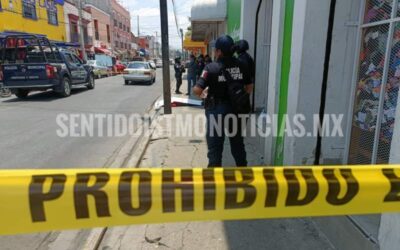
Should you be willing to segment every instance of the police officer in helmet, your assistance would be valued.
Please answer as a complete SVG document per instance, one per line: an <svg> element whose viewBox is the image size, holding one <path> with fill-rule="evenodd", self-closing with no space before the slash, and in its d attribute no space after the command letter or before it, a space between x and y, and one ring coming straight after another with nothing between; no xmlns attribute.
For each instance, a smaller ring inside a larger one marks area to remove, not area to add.
<svg viewBox="0 0 400 250"><path fill-rule="evenodd" d="M206 95L205 105L207 122L207 138L209 167L221 167L224 142L226 134L230 140L231 152L235 160L237 166L242 167L247 166L247 160L244 142L242 133L242 123L235 112L229 98L228 85L232 79L243 84L243 88L250 94L253 90L253 86L250 72L246 64L242 63L237 59L233 57L234 49L234 40L229 36L224 35L217 39L215 46L216 61L206 65L199 80L196 84L193 90L196 95L204 97ZM238 119L224 119L228 117L235 117Z"/></svg>
<svg viewBox="0 0 400 250"><path fill-rule="evenodd" d="M255 83L255 64L254 59L250 56L248 52L249 48L249 45L247 41L245 40L239 40L235 45L235 51L238 57L238 60L247 65L251 75L252 83Z"/></svg>
<svg viewBox="0 0 400 250"><path fill-rule="evenodd" d="M175 93L178 94L182 94L182 92L180 92L180 88L182 84L182 76L184 72L185 74L185 69L184 65L181 64L181 59L182 58L179 57L175 58L175 63L174 68L175 72L176 84L176 89Z"/></svg>

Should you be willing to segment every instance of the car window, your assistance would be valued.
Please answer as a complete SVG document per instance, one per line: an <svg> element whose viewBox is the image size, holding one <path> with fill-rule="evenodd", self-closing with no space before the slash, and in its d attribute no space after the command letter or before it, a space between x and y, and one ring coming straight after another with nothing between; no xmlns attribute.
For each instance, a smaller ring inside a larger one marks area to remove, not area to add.
<svg viewBox="0 0 400 250"><path fill-rule="evenodd" d="M128 68L131 69L147 69L149 68L148 64L140 63L133 63L129 64Z"/></svg>
<svg viewBox="0 0 400 250"><path fill-rule="evenodd" d="M74 61L73 57L69 54L64 54L66 60L68 64L76 64Z"/></svg>
<svg viewBox="0 0 400 250"><path fill-rule="evenodd" d="M74 62L77 64L83 64L82 60L75 55L72 55L73 57Z"/></svg>

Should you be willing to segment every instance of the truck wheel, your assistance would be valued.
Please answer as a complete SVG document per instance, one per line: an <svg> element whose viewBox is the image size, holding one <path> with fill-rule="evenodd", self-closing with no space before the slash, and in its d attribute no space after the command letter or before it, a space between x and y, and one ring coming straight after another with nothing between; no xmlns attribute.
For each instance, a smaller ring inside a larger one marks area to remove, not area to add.
<svg viewBox="0 0 400 250"><path fill-rule="evenodd" d="M61 91L58 93L63 97L69 97L71 94L71 83L69 78L68 77L64 77L61 84Z"/></svg>
<svg viewBox="0 0 400 250"><path fill-rule="evenodd" d="M29 90L17 90L15 93L15 94L18 98L23 99L27 98L27 97L29 94Z"/></svg>
<svg viewBox="0 0 400 250"><path fill-rule="evenodd" d="M95 88L95 80L93 75L92 74L89 76L89 80L87 86L88 89L91 90Z"/></svg>

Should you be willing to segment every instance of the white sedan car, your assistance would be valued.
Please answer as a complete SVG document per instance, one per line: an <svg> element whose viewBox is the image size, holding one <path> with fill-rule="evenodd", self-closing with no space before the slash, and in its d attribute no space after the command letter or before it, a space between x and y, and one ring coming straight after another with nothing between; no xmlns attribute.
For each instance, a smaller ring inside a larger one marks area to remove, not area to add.
<svg viewBox="0 0 400 250"><path fill-rule="evenodd" d="M148 62L130 62L124 72L124 76L125 84L128 85L132 83L144 83L153 84L156 80L156 69L152 67L152 65Z"/></svg>

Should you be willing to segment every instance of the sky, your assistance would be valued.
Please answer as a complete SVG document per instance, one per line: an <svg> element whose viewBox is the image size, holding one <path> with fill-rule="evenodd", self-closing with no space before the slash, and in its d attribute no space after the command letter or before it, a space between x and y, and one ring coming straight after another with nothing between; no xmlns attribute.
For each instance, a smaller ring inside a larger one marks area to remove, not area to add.
<svg viewBox="0 0 400 250"><path fill-rule="evenodd" d="M155 36L158 31L158 39L161 43L160 13L159 4L159 0L119 0L131 13L132 31L137 36L138 28L137 16L139 16L140 35L151 35ZM183 29L185 33L190 23L189 19L191 10L192 1L182 0L174 0L177 14L179 28ZM170 46L177 49L181 49L181 40L178 32L174 14L172 0L167 0L168 4L169 30L169 38Z"/></svg>

